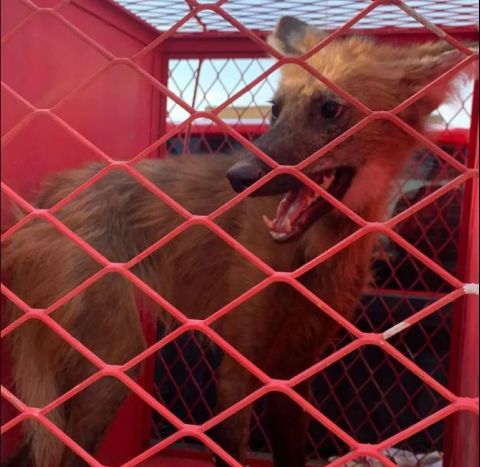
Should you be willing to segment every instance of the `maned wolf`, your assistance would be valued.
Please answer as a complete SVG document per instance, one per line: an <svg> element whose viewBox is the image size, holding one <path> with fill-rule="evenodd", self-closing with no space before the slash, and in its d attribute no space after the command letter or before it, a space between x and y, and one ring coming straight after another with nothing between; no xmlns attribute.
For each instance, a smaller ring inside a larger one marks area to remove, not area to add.
<svg viewBox="0 0 480 467"><path fill-rule="evenodd" d="M283 174L271 180L216 220L219 226L277 271L293 271L358 229L355 223L294 177ZM273 378L288 379L312 365L336 332L335 322L294 288L283 282L274 282L221 318L216 328L220 335ZM205 318L265 278L265 274L204 226L196 225L187 229L131 268L134 273L189 317ZM466 57L447 43L432 42L402 47L378 43L369 38L353 36L334 40L307 60L311 66L373 110L390 110ZM169 232L184 219L123 170L113 170L55 213L57 218L112 262L125 263ZM390 186L416 145L415 140L390 120L378 117L305 169L305 173L336 198L368 221L383 221ZM299 66L292 64L284 66L272 109L272 128L254 144L277 162L288 166L297 164L361 120L362 113ZM47 222L37 218L15 233L4 248L3 262L12 291L33 308L44 309L101 269L84 251ZM57 322L108 364L123 364L143 350L145 345L135 299L137 290L125 277L114 271L103 276L52 314ZM245 151L232 157L181 157L140 162L136 167L140 173L195 215L208 215L268 172L266 164ZM16 395L29 406L41 408L94 373L95 367L39 320L30 320L12 332L11 351ZM369 264L375 235L366 235L299 277L301 283L349 320L369 275ZM104 377L49 414L50 419L89 452L93 454L106 428L128 391L117 379ZM305 465L305 412L284 394L271 393L267 402L268 429L276 466L295 467ZM38 423L25 422L25 441L9 465L48 467L83 465L75 455ZM268 43L286 55L302 55L324 38L322 32L293 17L281 18ZM218 371L218 409L222 411L252 391L259 382L226 354ZM222 423L215 437L219 444L238 461L244 464L252 408L245 408ZM47 182L36 201L37 208L50 208L100 169L99 164L60 174ZM448 97L452 81L442 83L400 112L401 119L423 133L428 115ZM308 398L308 384L302 382L295 390ZM150 307L159 319L166 314L157 307ZM11 305L11 321L22 313Z"/></svg>

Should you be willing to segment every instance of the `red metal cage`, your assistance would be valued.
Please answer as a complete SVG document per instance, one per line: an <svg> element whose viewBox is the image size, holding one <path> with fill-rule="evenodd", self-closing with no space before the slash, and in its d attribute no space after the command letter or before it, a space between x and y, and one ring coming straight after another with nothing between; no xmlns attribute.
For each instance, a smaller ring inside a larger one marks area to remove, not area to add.
<svg viewBox="0 0 480 467"><path fill-rule="evenodd" d="M111 170L124 170L183 216L185 221L167 236L171 239L193 224L205 225L267 274L263 285L283 279L309 298L296 278L273 270L218 227L214 218L244 199L245 193L237 196L211 216L194 216L160 190L152 188L132 165L141 158L200 152L224 153L242 146L258 154L250 143L268 128L268 100L274 90L278 68L289 60L305 68L304 59L285 59L263 42L281 15L296 15L331 32L330 38L355 31L398 43L440 38L460 48L465 40L478 40L478 4L455 0L273 1L239 0L5 0L2 5L2 243L33 218L40 217L52 223L103 267L89 283L109 271L123 274L139 289L138 308L142 314L153 299L178 318L182 326L166 335L146 318L143 325L149 348L133 360L119 367L109 366L50 319L49 314L89 285L84 283L44 311L30 308L8 289L8 277L2 279L2 307L10 299L26 313L17 322L2 327L2 461L12 450L21 434L22 421L35 418L90 465L209 465L212 450L238 466L211 438L208 431L226 417L250 403L256 403L250 443L251 465L268 465L269 444L264 434L262 397L270 391L283 391L312 416L307 455L312 463L328 457L332 465L427 465L468 467L478 465L478 82L465 84L455 102L432 115L432 131L428 138L420 135L397 117L398 108L382 114L416 137L422 145L394 189L388 221L373 225L355 216L338 202L334 206L359 223L359 230L338 247L343 248L371 230L383 234L374 258L375 279L363 296L354 323L342 323L346 330L323 360L290 381L271 380L209 327L210 321L188 320L133 274L129 268L150 253L144 252L127 264L112 264L55 218L55 212ZM98 368L98 372L45 407L29 407L16 397L10 381L5 337L28 319L40 319ZM117 415L94 458L47 419L46 414L104 375L119 378L133 393ZM229 353L262 381L262 387L224 413L214 414L215 368L221 351ZM50 210L35 209L28 201L46 175L94 160L106 161L108 166ZM291 388L300 381L314 376L314 404L310 404ZM135 382L123 372L143 361L141 380ZM220 310L220 316L261 289L256 287ZM13 225L10 213L11 203L22 208L28 214ZM378 117L366 108L364 124ZM460 63L462 67L478 58L475 53ZM169 239L162 238L151 248L161 248Z"/></svg>

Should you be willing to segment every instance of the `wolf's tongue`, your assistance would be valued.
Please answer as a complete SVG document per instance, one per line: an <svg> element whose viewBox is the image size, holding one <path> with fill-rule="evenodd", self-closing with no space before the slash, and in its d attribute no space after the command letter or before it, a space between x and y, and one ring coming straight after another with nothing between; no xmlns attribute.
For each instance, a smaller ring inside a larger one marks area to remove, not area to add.
<svg viewBox="0 0 480 467"><path fill-rule="evenodd" d="M282 199L277 208L276 217L269 225L270 230L282 234L287 234L291 233L294 223L311 203L312 199L312 191L305 187L297 191L291 191Z"/></svg>

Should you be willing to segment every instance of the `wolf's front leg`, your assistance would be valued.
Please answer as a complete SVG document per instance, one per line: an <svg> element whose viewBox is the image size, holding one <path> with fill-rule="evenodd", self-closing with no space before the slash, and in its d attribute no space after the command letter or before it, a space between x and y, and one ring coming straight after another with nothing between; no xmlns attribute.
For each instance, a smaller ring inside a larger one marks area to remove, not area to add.
<svg viewBox="0 0 480 467"><path fill-rule="evenodd" d="M314 363L325 334L320 310L313 309L306 303L302 303L290 319L286 320L282 327L277 334L277 338L270 349L270 362L268 373L273 379L288 380L310 367ZM304 467L306 462L306 446L308 423L308 415L305 410L287 395L279 392L273 392L268 395L266 416L268 437L272 446L274 463L275 467ZM292 388L305 399L310 400L310 382L306 380Z"/></svg>
<svg viewBox="0 0 480 467"><path fill-rule="evenodd" d="M304 467L306 460L306 445L308 422L308 418L306 412L294 401L284 394L276 392L269 395L267 405L267 429L269 438L273 451L274 467ZM295 389L305 397L307 397L308 387L305 383L300 389Z"/></svg>
<svg viewBox="0 0 480 467"><path fill-rule="evenodd" d="M231 356L225 355L218 371L217 396L218 400L218 412L225 410L246 396L255 389L255 380L253 376L230 357ZM214 437L221 447L240 463L244 465L246 461L246 454L248 446L250 428L250 424L252 413L252 405L249 405L232 415L216 427ZM216 467L225 467L229 465L217 456L216 461Z"/></svg>
<svg viewBox="0 0 480 467"><path fill-rule="evenodd" d="M227 315L223 324L221 333L223 338L245 357L262 371L266 371L268 367L269 349L275 339L276 333L282 323L282 316L276 307L265 305L274 302L271 295L275 288L271 289L259 294ZM217 385L218 413L222 412L254 391L259 386L260 381L226 352L217 373ZM230 416L216 427L215 434L215 440L233 457L241 464L245 464L249 438L251 416L253 408L251 404ZM228 465L217 458L217 467Z"/></svg>

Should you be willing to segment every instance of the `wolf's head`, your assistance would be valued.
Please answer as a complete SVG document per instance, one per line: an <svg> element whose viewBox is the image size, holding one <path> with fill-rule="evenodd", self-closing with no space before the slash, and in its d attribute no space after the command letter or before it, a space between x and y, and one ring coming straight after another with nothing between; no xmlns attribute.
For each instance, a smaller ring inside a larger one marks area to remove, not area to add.
<svg viewBox="0 0 480 467"><path fill-rule="evenodd" d="M402 47L378 43L367 37L351 36L333 40L307 59L307 63L321 74L373 111L381 111L393 109L464 59L466 55L445 42L432 42ZM256 146L281 165L296 165L349 129L365 117L364 113L297 64L283 65L279 87L273 100L270 130L255 142ZM302 170L319 185L354 210L367 215L370 206L382 204L388 197L389 185L415 147L415 140L396 124L380 115ZM254 195L263 196L284 194L273 221L265 219L273 238L278 241L286 241L297 237L333 207L319 195L305 186L295 176L279 175L255 191ZM293 17L283 17L268 40L270 44L285 55L300 57L325 38L325 33ZM418 131L423 132L428 115L447 99L453 85L450 77L429 90L427 94L401 111L398 116ZM227 175L234 189L239 192L250 186L271 169L262 161L249 153L229 170Z"/></svg>

